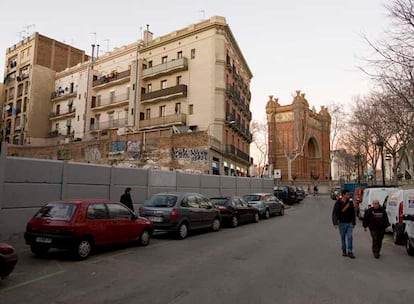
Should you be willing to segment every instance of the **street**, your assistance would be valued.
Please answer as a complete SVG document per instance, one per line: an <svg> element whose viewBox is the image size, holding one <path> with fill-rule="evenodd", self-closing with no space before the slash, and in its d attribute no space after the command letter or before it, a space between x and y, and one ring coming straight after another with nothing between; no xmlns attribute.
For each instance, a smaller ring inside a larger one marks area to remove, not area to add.
<svg viewBox="0 0 414 304"><path fill-rule="evenodd" d="M364 232L359 219L354 233L355 260L342 256L338 231L333 228L331 221L331 212L334 202L327 196L309 196L285 211L285 215L234 228L223 228L218 232L196 233L181 241L165 236L156 236L147 247L126 246L109 250L100 250L85 261L77 262L68 258L66 253L60 251L52 252L45 258L35 258L21 239L16 245L19 255L19 261L14 271L7 279L0 281L0 304L37 303L81 304L102 303L198 303L411 303L414 295L414 259L406 254L405 247L394 245L390 234L385 236L381 259L374 259L371 250L371 240L368 232Z"/></svg>

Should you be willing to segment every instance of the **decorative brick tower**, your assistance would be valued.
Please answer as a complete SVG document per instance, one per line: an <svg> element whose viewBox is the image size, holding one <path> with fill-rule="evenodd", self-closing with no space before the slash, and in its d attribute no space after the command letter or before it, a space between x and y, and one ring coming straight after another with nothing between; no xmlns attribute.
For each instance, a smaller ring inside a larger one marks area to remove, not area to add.
<svg viewBox="0 0 414 304"><path fill-rule="evenodd" d="M326 106L322 106L318 113L314 108L309 110L309 104L305 97L304 93L296 90L296 95L293 100L292 104L282 106L278 103L278 99L270 96L266 106L266 110L268 127L269 164L275 169L281 169L282 177L282 182L289 182L294 180L303 181L307 181L328 180L330 175L330 130L331 118Z"/></svg>

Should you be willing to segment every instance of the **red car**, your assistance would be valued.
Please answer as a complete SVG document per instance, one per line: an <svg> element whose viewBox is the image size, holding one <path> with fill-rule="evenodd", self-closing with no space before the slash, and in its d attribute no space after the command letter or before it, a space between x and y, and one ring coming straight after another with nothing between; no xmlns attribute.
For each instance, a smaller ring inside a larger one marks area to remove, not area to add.
<svg viewBox="0 0 414 304"><path fill-rule="evenodd" d="M94 246L103 246L137 241L142 245L148 245L153 231L153 223L146 218L140 217L121 203L117 202L100 199L80 199L78 200L56 201L48 203L41 208L28 223L26 228L25 237L26 244L30 245L32 253L36 255L43 255L47 253L50 248L69 249L77 259L86 259L90 254Z"/></svg>
<svg viewBox="0 0 414 304"><path fill-rule="evenodd" d="M4 243L0 243L0 278L2 279L8 276L13 270L18 260L17 254L16 253L14 247L8 244Z"/></svg>

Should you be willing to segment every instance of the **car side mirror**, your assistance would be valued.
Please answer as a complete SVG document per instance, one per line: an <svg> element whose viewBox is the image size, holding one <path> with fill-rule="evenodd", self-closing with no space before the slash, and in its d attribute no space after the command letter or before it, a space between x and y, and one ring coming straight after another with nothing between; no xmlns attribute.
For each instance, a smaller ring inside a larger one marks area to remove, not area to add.
<svg viewBox="0 0 414 304"><path fill-rule="evenodd" d="M131 218L131 220L135 220L139 218L138 217L135 213L132 213Z"/></svg>

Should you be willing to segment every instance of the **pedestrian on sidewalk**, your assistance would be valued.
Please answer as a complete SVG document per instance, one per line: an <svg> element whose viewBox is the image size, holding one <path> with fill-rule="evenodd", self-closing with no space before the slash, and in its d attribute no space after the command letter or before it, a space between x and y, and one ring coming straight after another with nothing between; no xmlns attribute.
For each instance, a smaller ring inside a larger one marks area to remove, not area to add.
<svg viewBox="0 0 414 304"><path fill-rule="evenodd" d="M372 249L374 257L378 259L380 257L380 253L385 232L385 229L390 225L388 217L386 212L380 205L379 200L373 200L372 207L366 210L364 214L363 223L364 230L367 231L367 228L369 228L372 240Z"/></svg>
<svg viewBox="0 0 414 304"><path fill-rule="evenodd" d="M334 205L332 213L332 221L335 228L338 228L340 236L342 252L344 257L349 257L353 259L355 258L353 251L353 229L356 225L355 216L355 211L352 203L350 200L350 195L349 191L345 189L341 191L341 196L337 200Z"/></svg>
<svg viewBox="0 0 414 304"><path fill-rule="evenodd" d="M124 194L121 195L120 202L126 206L133 211L134 211L134 209L130 192L131 192L131 188L129 187L128 186L125 190Z"/></svg>

